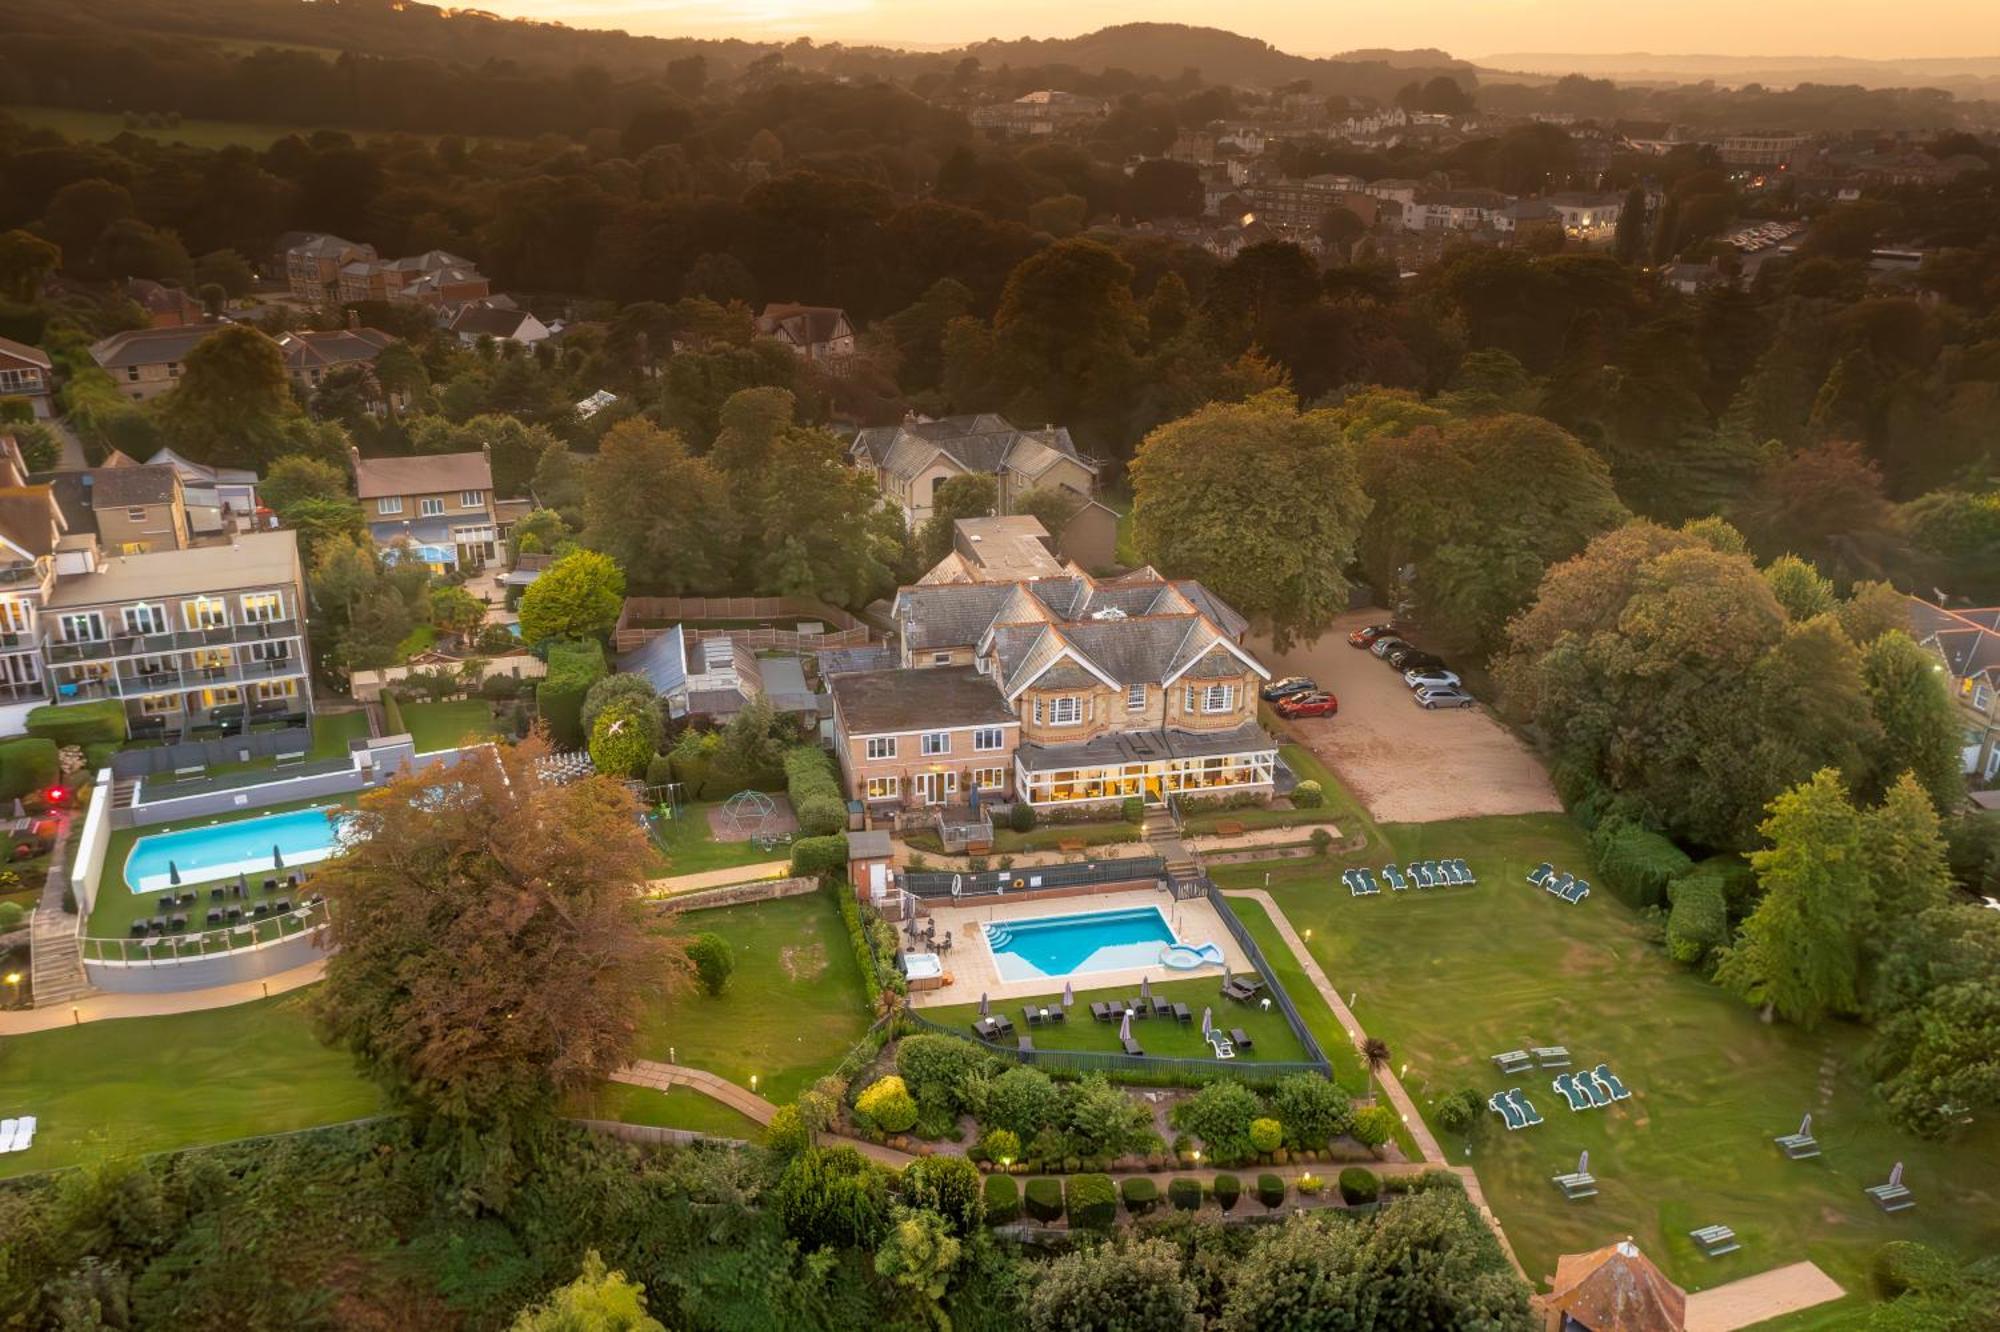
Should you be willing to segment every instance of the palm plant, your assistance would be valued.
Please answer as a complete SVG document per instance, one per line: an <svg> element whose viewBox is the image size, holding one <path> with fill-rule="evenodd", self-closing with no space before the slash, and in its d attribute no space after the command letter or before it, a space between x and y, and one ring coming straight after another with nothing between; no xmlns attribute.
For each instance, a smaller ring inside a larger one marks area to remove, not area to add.
<svg viewBox="0 0 2000 1332"><path fill-rule="evenodd" d="M1360 1052L1365 1064L1369 1080L1369 1090L1372 1095L1375 1077L1388 1067L1391 1061L1391 1052L1385 1041L1378 1037L1370 1036L1361 1043Z"/></svg>

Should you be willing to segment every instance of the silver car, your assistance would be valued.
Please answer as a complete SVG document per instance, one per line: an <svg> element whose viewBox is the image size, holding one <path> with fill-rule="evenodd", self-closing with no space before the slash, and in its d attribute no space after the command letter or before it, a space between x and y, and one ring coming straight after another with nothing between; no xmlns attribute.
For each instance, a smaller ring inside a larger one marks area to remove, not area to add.
<svg viewBox="0 0 2000 1332"><path fill-rule="evenodd" d="M1370 645L1370 649L1375 656L1386 659L1388 653L1396 648L1408 645L1404 640L1391 636L1383 636Z"/></svg>
<svg viewBox="0 0 2000 1332"><path fill-rule="evenodd" d="M1476 699L1461 689L1449 686L1419 689L1412 695L1418 705L1428 710L1453 707L1460 708L1469 708L1476 705Z"/></svg>
<svg viewBox="0 0 2000 1332"><path fill-rule="evenodd" d="M1440 669L1412 669L1404 672L1404 681L1413 690L1437 688L1458 688L1461 684L1461 679L1455 673Z"/></svg>

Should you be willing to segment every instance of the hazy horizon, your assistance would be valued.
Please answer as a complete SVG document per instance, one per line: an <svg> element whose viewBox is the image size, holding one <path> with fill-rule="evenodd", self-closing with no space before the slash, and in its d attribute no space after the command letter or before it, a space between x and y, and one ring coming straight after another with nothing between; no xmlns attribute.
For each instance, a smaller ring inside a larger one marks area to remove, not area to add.
<svg viewBox="0 0 2000 1332"><path fill-rule="evenodd" d="M1462 58L1483 59L1483 52L1724 57L1897 60L2000 56L2000 9L1987 0L1915 0L1887 14L1879 8L1829 6L1820 0L1685 0L1664 25L1656 15L1575 0L1444 0L1392 13L1360 6L1303 8L1277 0L1246 0L1223 11L1186 0L1159 0L1143 6L1088 0L964 0L944 6L899 0L487 0L478 7L507 17L530 18L651 35L767 40L796 38L934 49L990 39L1068 38L1127 21L1158 21L1227 28L1297 55L1325 55L1363 48L1439 48Z"/></svg>

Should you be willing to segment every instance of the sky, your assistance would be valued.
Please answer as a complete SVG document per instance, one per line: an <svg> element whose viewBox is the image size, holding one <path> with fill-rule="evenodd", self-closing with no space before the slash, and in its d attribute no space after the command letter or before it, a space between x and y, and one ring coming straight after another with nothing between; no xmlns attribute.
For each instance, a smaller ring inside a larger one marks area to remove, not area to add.
<svg viewBox="0 0 2000 1332"><path fill-rule="evenodd" d="M481 0L476 6L501 14L658 35L771 39L807 35L816 39L942 47L993 37L1065 37L1139 19L1226 27L1298 54L1323 55L1364 47L1436 47L1469 59L1496 52L1697 52L1721 55L1796 55L1895 58L2000 54L2000 4L1992 0L1909 0L1890 6L1875 0L1677 0L1669 5L1619 3L1615 0L1423 0L1415 5L1329 0L1238 0L1226 5L1180 0L1148 0L1144 5L1100 0L647 0Z"/></svg>

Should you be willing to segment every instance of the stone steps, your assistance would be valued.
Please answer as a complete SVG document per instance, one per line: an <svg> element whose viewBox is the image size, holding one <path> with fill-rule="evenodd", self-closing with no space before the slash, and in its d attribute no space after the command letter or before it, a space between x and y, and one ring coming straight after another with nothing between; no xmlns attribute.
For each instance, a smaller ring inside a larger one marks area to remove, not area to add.
<svg viewBox="0 0 2000 1332"><path fill-rule="evenodd" d="M75 1000L95 993L83 970L81 944L76 932L76 920L65 913L40 906L33 915L31 929L31 966L35 1007L46 1007Z"/></svg>

